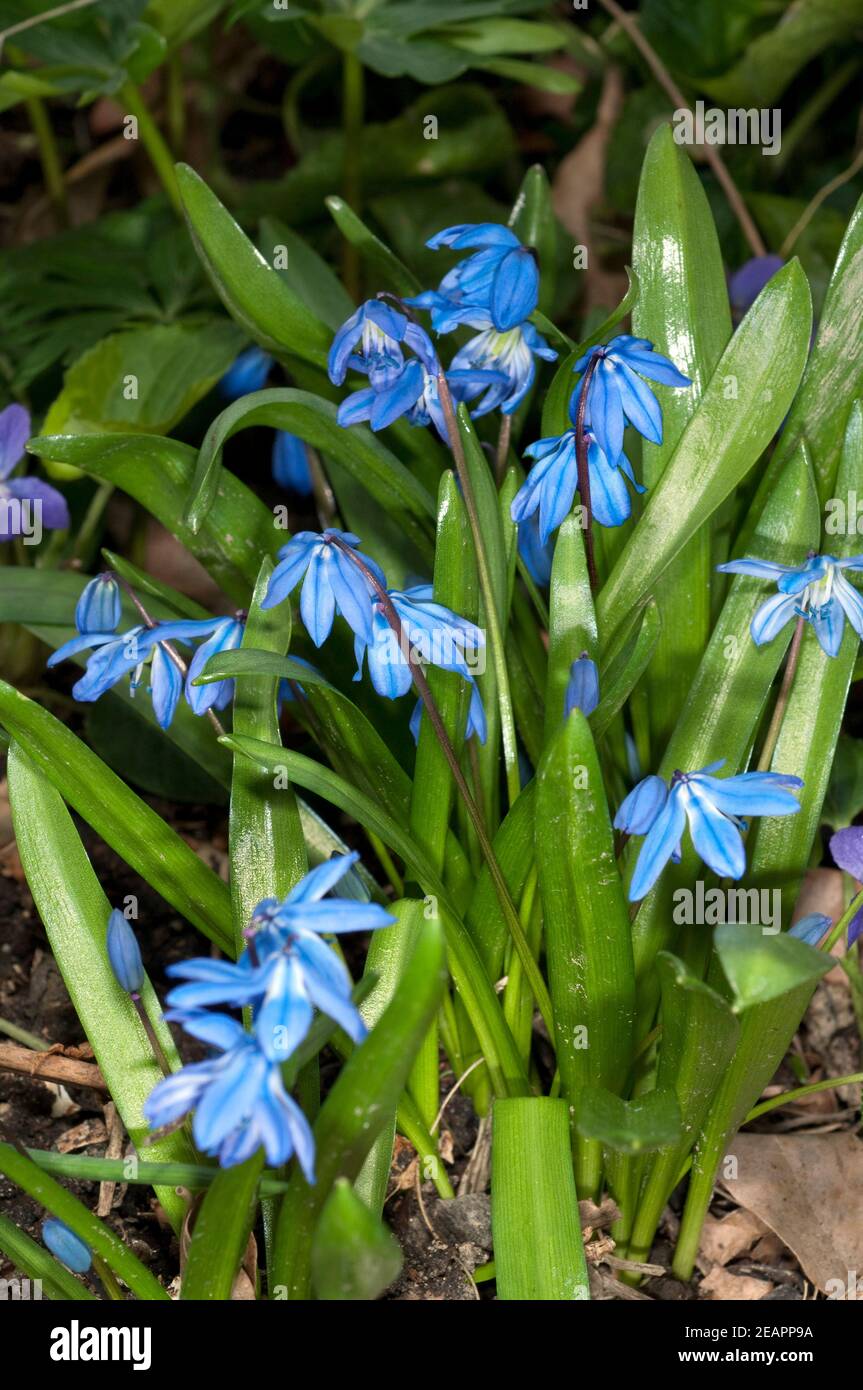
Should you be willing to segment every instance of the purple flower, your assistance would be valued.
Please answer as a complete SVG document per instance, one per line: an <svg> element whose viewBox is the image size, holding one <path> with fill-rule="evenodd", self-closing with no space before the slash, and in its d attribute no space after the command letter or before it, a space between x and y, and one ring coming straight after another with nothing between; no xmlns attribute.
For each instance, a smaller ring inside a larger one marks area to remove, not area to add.
<svg viewBox="0 0 863 1390"><path fill-rule="evenodd" d="M24 543L39 543L43 529L56 530L69 528L68 504L59 492L41 479L31 476L11 478L11 474L21 458L31 431L29 412L19 404L11 404L0 412L0 542L22 536Z"/></svg>
<svg viewBox="0 0 863 1390"><path fill-rule="evenodd" d="M836 864L855 879L859 883L863 883L863 827L851 826L833 833L829 845L831 854ZM848 946L854 945L863 932L863 907L855 915L848 927Z"/></svg>

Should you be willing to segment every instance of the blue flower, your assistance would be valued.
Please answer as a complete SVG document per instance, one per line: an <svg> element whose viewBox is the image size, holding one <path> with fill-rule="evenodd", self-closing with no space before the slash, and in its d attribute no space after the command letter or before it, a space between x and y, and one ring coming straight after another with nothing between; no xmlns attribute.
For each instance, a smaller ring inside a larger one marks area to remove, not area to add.
<svg viewBox="0 0 863 1390"><path fill-rule="evenodd" d="M194 1109L192 1130L195 1143L202 1152L217 1157L222 1168L240 1164L263 1147L269 1165L283 1166L295 1153L308 1183L314 1183L314 1138L303 1112L284 1088L280 1064L267 1058L254 1035L245 1032L240 1022L227 1016L202 1012L185 1014L182 1021L185 1031L213 1047L220 1054L201 1063L190 1064L158 1083L143 1105L144 1115L151 1127L158 1129L174 1124Z"/></svg>
<svg viewBox="0 0 863 1390"><path fill-rule="evenodd" d="M688 821L694 847L704 863L721 876L738 880L746 870L745 851L741 832L746 826L743 816L783 816L797 813L801 807L791 791L804 785L798 777L770 772L749 772L721 779L710 775L725 764L723 759L693 773L674 772L669 788L660 777L650 776L637 785L622 803L615 818L614 827L628 834L646 835L629 889L629 901L638 901L650 891L669 859L680 860L682 833Z"/></svg>
<svg viewBox="0 0 863 1390"><path fill-rule="evenodd" d="M50 1216L42 1222L42 1237L46 1246L58 1260L73 1272L84 1274L89 1270L92 1264L92 1253L89 1246L61 1220Z"/></svg>
<svg viewBox="0 0 863 1390"><path fill-rule="evenodd" d="M223 710L233 699L235 684L234 680L228 679L195 686L194 681L204 670L211 657L219 653L234 650L241 645L244 633L244 622L239 618L224 618L218 622L211 634L197 649L188 666L185 684L185 693L188 704L196 715L202 715L212 708Z"/></svg>
<svg viewBox="0 0 863 1390"><path fill-rule="evenodd" d="M258 346L252 346L239 354L231 366L219 381L219 390L223 396L229 400L235 400L247 394L264 388L273 365L274 358Z"/></svg>
<svg viewBox="0 0 863 1390"><path fill-rule="evenodd" d="M537 306L539 274L535 257L509 228L497 223L459 224L445 229L428 240L427 247L436 250L443 246L456 251L470 249L474 252L445 275L437 290L424 293L407 302L419 307L431 309L433 326L437 332L448 332L459 323L470 322L470 309L487 309L492 326L499 331L511 330L528 318Z"/></svg>
<svg viewBox="0 0 863 1390"><path fill-rule="evenodd" d="M831 657L836 656L841 646L846 615L859 636L863 637L863 598L844 576L842 570L863 570L863 554L841 559L831 555L812 555L800 566L786 566L753 558L730 561L717 567L720 572L752 575L776 582L778 593L764 602L755 614L749 627L753 640L759 646L770 642L791 618L801 617L811 624L822 649Z"/></svg>
<svg viewBox="0 0 863 1390"><path fill-rule="evenodd" d="M405 361L401 345L405 343L420 356L434 352L427 334L402 311L380 299L367 300L336 332L328 357L328 373L333 384L342 385L349 369L359 370L368 376L373 388L385 390L393 384L401 373Z"/></svg>
<svg viewBox="0 0 863 1390"><path fill-rule="evenodd" d="M469 680L476 667L478 654L484 647L484 635L474 624L434 601L432 585L417 585L406 591L388 590L388 595L401 621L403 634L416 661L460 674ZM412 683L410 666L395 632L390 626L379 600L373 603L372 642L356 636L355 651L358 667L354 680L361 680L364 657L367 652L369 671L375 691L386 698L395 699L407 693Z"/></svg>
<svg viewBox="0 0 863 1390"><path fill-rule="evenodd" d="M860 883L863 878L863 826L849 826L836 831L831 837L829 846L832 857L837 865ZM848 927L847 940L850 947L863 933L863 907L855 915Z"/></svg>
<svg viewBox="0 0 863 1390"><path fill-rule="evenodd" d="M365 1037L365 1027L351 997L351 980L345 965L321 936L373 930L390 925L395 920L378 904L339 897L322 901L359 859L355 853L331 859L307 874L281 903L275 899L263 900L254 911L249 932L250 944L236 963L197 958L168 967L168 975L187 981L169 992L170 1018L183 1022L186 1013L217 1004L253 1008L254 1030L259 1046L270 1060L284 1061L306 1037L316 1006L334 1020L358 1043Z"/></svg>
<svg viewBox="0 0 863 1390"><path fill-rule="evenodd" d="M273 445L272 458L272 475L278 485L303 496L311 495L313 484L307 446L303 440L285 431L277 431Z"/></svg>
<svg viewBox="0 0 863 1390"><path fill-rule="evenodd" d="M832 918L820 913L812 913L802 918L790 927L788 934L812 946L816 947L832 924Z"/></svg>
<svg viewBox="0 0 863 1390"><path fill-rule="evenodd" d="M21 536L40 540L42 528L58 530L69 527L69 511L64 497L55 489L42 480L32 476L9 478L23 454L31 432L29 413L22 405L12 404L0 411L0 543Z"/></svg>
<svg viewBox="0 0 863 1390"><path fill-rule="evenodd" d="M186 643L222 630L235 621L222 617L202 620L179 620L159 623L152 627L136 626L121 634L113 632L83 632L64 644L48 658L49 668L87 649L92 649L84 674L72 688L73 697L83 702L93 702L128 675L132 695L136 692L142 680L145 666L150 663L150 689L157 721L162 728L170 727L183 687L183 676L163 644L177 642ZM205 701L212 687L204 687L194 695L203 694Z"/></svg>
<svg viewBox="0 0 863 1390"><path fill-rule="evenodd" d="M383 429L404 415L414 424L426 424L432 418L445 437L446 427L438 396L437 378L441 369L435 350L425 330L394 310L373 301L372 306L385 309L404 323L402 338L416 355L406 360L398 347L398 363L388 356L384 366L372 357L367 367L364 359L349 359L357 368L368 373L370 385L349 395L340 405L337 418L342 427L368 421L373 431ZM473 395L490 383L483 379L476 383L465 377L458 384L461 390L468 392L473 385Z"/></svg>
<svg viewBox="0 0 863 1390"><path fill-rule="evenodd" d="M597 708L600 699L598 670L595 662L588 656L587 652L582 652L581 656L572 664L565 696L564 714L568 717L572 710L577 708L587 717Z"/></svg>
<svg viewBox="0 0 863 1390"><path fill-rule="evenodd" d="M121 911L114 909L110 915L107 928L106 947L112 970L121 987L130 994L136 994L141 991L144 981L144 973L140 950L136 937L127 919Z"/></svg>
<svg viewBox="0 0 863 1390"><path fill-rule="evenodd" d="M351 533L328 528L323 533L299 532L279 551L280 560L272 574L262 608L269 609L283 602L304 577L300 603L301 618L316 646L320 647L329 635L337 612L343 616L357 636L368 642L373 641L372 612L373 588L360 569L336 542L341 541L352 550L358 550L360 539ZM375 562L361 555L362 561L385 587L385 577Z"/></svg>
<svg viewBox="0 0 863 1390"><path fill-rule="evenodd" d="M543 543L540 534L540 513L538 509L518 524L517 533L518 551L531 577L538 586L547 587L550 581L554 548L554 543L550 538Z"/></svg>
<svg viewBox="0 0 863 1390"><path fill-rule="evenodd" d="M691 381L678 370L669 359L654 350L649 340L621 334L607 344L592 347L574 364L573 371L583 373L575 389L570 408L571 419L576 420L579 401L586 382L589 382L585 418L607 459L613 463L618 460L622 450L625 421L629 422L647 439L656 444L662 443L662 413L658 400L642 378L679 388L691 386ZM587 370L593 361L597 362L589 377Z"/></svg>
<svg viewBox="0 0 863 1390"><path fill-rule="evenodd" d="M558 354L527 320L506 331L500 331L494 325L489 314L483 311L471 311L464 321L483 330L456 353L451 364L451 372L493 371L500 379L491 385L473 414L482 415L499 407L505 415L513 413L529 391L535 376L535 356L554 362Z"/></svg>
<svg viewBox="0 0 863 1390"><path fill-rule="evenodd" d="M80 634L114 632L120 623L122 612L119 584L113 574L107 572L99 575L89 581L82 591L75 609L75 625Z"/></svg>
<svg viewBox="0 0 863 1390"><path fill-rule="evenodd" d="M552 533L570 512L578 485L576 430L572 429L560 436L541 439L525 449L526 455L537 460L511 503L511 518L522 524L538 513L540 544L546 544ZM612 466L591 429L585 428L592 518L603 526L618 526L628 519L631 512L631 501L626 479L640 492L646 490L636 482L629 459L621 452Z"/></svg>

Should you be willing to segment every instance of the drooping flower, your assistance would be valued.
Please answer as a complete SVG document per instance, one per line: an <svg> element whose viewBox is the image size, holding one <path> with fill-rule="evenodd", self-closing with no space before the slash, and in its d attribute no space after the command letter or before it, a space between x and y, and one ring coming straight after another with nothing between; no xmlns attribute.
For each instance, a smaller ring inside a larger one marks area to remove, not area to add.
<svg viewBox="0 0 863 1390"><path fill-rule="evenodd" d="M196 715L202 715L212 708L219 710L226 708L234 697L235 683L233 679L210 682L197 686L193 683L203 671L211 657L219 653L235 650L242 644L245 627L243 619L236 617L221 619L209 637L196 650L188 666L185 684L185 693L188 704Z"/></svg>
<svg viewBox="0 0 863 1390"><path fill-rule="evenodd" d="M770 642L789 621L797 616L811 624L823 651L832 658L838 654L842 640L846 615L857 634L863 638L863 597L841 573L847 569L855 571L863 570L863 554L842 559L829 555L812 554L801 566L786 566L754 558L734 560L718 566L719 572L752 575L776 582L778 593L765 601L752 618L750 630L754 642L759 646Z"/></svg>
<svg viewBox="0 0 863 1390"><path fill-rule="evenodd" d="M511 518L519 524L538 514L539 540L544 545L571 510L578 485L578 470L575 428L560 436L541 439L527 448L525 454L537 460L511 503ZM603 526L618 526L628 519L631 512L631 501L626 479L640 493L645 490L636 480L629 459L621 451L615 464L611 465L590 428L584 428L584 436L587 448L592 518Z"/></svg>
<svg viewBox="0 0 863 1390"><path fill-rule="evenodd" d="M280 1064L267 1058L254 1035L244 1031L242 1024L229 1016L198 1011L186 1013L181 1021L186 1032L210 1045L220 1054L203 1062L190 1064L158 1083L145 1102L142 1110L150 1126L157 1129L172 1125L194 1110L192 1130L195 1143L203 1153L217 1157L222 1168L240 1164L263 1147L269 1165L282 1166L295 1154L308 1182L314 1183L314 1140L308 1122L299 1106L285 1090Z"/></svg>
<svg viewBox="0 0 863 1390"><path fill-rule="evenodd" d="M262 608L269 609L284 601L302 579L304 580L300 601L300 613L304 624L316 646L320 647L329 635L337 612L344 617L356 635L367 642L373 641L372 620L373 588L359 567L337 542L359 553L360 539L351 533L329 528L322 533L298 532L279 552L279 561L272 574ZM362 554L361 560L385 588L385 576L374 561Z"/></svg>
<svg viewBox="0 0 863 1390"><path fill-rule="evenodd" d="M41 479L32 476L10 477L21 458L31 433L30 416L23 406L13 403L0 412L0 543L18 537L39 542L43 529L61 530L69 527L68 505L62 494Z"/></svg>
<svg viewBox="0 0 863 1390"><path fill-rule="evenodd" d="M307 446L303 440L285 431L277 431L273 445L272 458L272 473L274 481L279 485L302 496L309 496L313 489L313 484Z"/></svg>
<svg viewBox="0 0 863 1390"><path fill-rule="evenodd" d="M577 707L585 716L589 716L598 706L600 697L598 668L587 652L582 652L581 656L572 663L565 696L564 712L567 717Z"/></svg>
<svg viewBox="0 0 863 1390"><path fill-rule="evenodd" d="M144 981L144 970L139 946L133 930L125 915L119 909L113 909L109 918L106 939L106 949L113 972L118 982L127 993L136 994L142 989Z"/></svg>
<svg viewBox="0 0 863 1390"><path fill-rule="evenodd" d="M403 634L414 659L424 665L433 665L445 670L457 672L468 680L476 669L478 655L484 648L484 635L477 626L434 601L432 585L426 583L404 591L388 590L388 595L401 621ZM375 600L373 607L373 639L370 643L356 636L355 651L358 667L354 680L361 680L364 658L367 654L369 671L375 691L386 698L395 699L407 693L412 683L410 664L395 632L389 623L379 600Z"/></svg>
<svg viewBox="0 0 863 1390"><path fill-rule="evenodd" d="M534 255L509 228L497 223L459 224L442 230L427 241L429 249L471 250L471 254L443 276L437 291L424 292L408 302L419 307L431 309L433 326L437 332L446 333L460 323L471 322L470 311L478 308L487 310L492 326L502 333L524 322L537 307L539 272Z"/></svg>
<svg viewBox="0 0 863 1390"><path fill-rule="evenodd" d="M433 351L428 335L401 310L381 299L371 299L362 304L336 332L329 353L327 370L334 385L343 385L349 369L360 371L367 375L373 388L386 391L402 372L405 362L402 343L420 356Z"/></svg>
<svg viewBox="0 0 863 1390"><path fill-rule="evenodd" d="M464 321L483 330L456 353L451 364L451 372L495 372L499 379L491 384L473 413L479 416L498 408L505 414L513 413L529 391L535 377L535 356L553 362L558 355L529 321L525 321L505 331L496 328L488 311L475 310Z"/></svg>
<svg viewBox="0 0 863 1390"><path fill-rule="evenodd" d="M61 646L48 658L49 668L87 649L93 650L83 674L72 688L74 698L83 702L94 702L126 676L130 676L130 690L133 695L141 684L145 667L149 664L150 673L149 688L157 721L162 728L170 727L183 687L183 675L166 648L165 643L189 643L198 638L209 636L235 620L217 617L203 620L177 620L158 623L154 627L136 626L123 633L112 631L84 631ZM112 608L106 610L108 618L120 615ZM213 687L201 687L202 691L209 692ZM207 705L194 711L201 714Z"/></svg>
<svg viewBox="0 0 863 1390"><path fill-rule="evenodd" d="M199 957L167 967L169 976L186 981L168 993L169 1019L183 1022L186 1014L214 1005L253 1008L253 1028L260 1048L271 1061L284 1061L306 1036L316 1007L337 1022L356 1043L362 1041L366 1029L351 997L351 980L345 965L321 936L373 930L390 925L394 920L379 904L340 897L322 900L357 863L357 853L335 857L309 872L282 901L267 898L256 906L248 933L250 944L236 963Z"/></svg>
<svg viewBox="0 0 863 1390"><path fill-rule="evenodd" d="M648 776L632 790L620 806L613 826L631 835L645 835L629 890L629 901L638 901L649 892L669 860L680 861L682 832L688 823L694 847L703 861L720 876L739 880L746 868L745 851L741 830L746 828L745 816L786 816L799 812L800 804L790 792L804 785L799 777L769 772L751 772L720 778L711 775L725 764L723 759L691 773L675 771L668 787L660 777Z"/></svg>
<svg viewBox="0 0 863 1390"><path fill-rule="evenodd" d="M808 944L816 947L832 924L832 919L824 914L820 913L813 913L805 916L792 925L789 930L789 935L803 941Z"/></svg>
<svg viewBox="0 0 863 1390"><path fill-rule="evenodd" d="M676 388L689 387L692 383L669 359L654 350L650 340L620 334L606 344L592 347L574 364L573 371L583 373L574 391L570 407L571 418L575 421L581 396L587 382L588 397L585 416L607 460L613 462L619 459L623 444L624 427L627 421L648 440L657 444L662 443L662 410L654 394L643 378ZM596 364L588 376L588 368L594 360Z"/></svg>
<svg viewBox="0 0 863 1390"><path fill-rule="evenodd" d="M258 346L250 346L238 355L235 360L219 381L219 391L226 398L232 401L264 388L275 359Z"/></svg>
<svg viewBox="0 0 863 1390"><path fill-rule="evenodd" d="M550 537L544 544L541 539L539 526L540 520L540 513L538 509L518 524L517 531L518 552L534 582L541 587L547 587L551 578L554 544Z"/></svg>
<svg viewBox="0 0 863 1390"><path fill-rule="evenodd" d="M92 1266L92 1253L87 1243L58 1218L50 1217L42 1222L42 1237L46 1246L57 1259L69 1269L76 1273L85 1274Z"/></svg>

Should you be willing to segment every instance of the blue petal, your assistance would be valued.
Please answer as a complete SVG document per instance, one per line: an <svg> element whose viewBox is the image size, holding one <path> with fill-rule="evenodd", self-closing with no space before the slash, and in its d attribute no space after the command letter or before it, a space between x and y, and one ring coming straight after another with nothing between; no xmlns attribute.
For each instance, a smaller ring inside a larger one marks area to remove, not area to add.
<svg viewBox="0 0 863 1390"><path fill-rule="evenodd" d="M63 1222L56 1218L50 1216L42 1222L42 1237L45 1244L61 1263L74 1272L82 1274L87 1272L92 1264L92 1253L89 1246ZM42 1286L37 1283L37 1290Z"/></svg>
<svg viewBox="0 0 863 1390"><path fill-rule="evenodd" d="M567 717L573 709L578 708L585 716L589 716L596 708L599 702L599 678L597 664L585 653L572 664L565 697L564 713Z"/></svg>
<svg viewBox="0 0 863 1390"><path fill-rule="evenodd" d="M31 433L30 417L26 408L17 403L12 403L0 411L0 482L8 477L23 455L27 441Z"/></svg>
<svg viewBox="0 0 863 1390"><path fill-rule="evenodd" d="M275 568L269 582L267 593L261 605L262 609L269 609L284 601L305 573L317 548L321 545L321 537L311 531L296 534L280 552L280 562Z"/></svg>
<svg viewBox="0 0 863 1390"><path fill-rule="evenodd" d="M255 1036L264 1054L270 1061L285 1062L305 1038L312 1023L313 1011L300 961L292 952L278 958L271 972L267 993L255 1017Z"/></svg>
<svg viewBox="0 0 863 1390"><path fill-rule="evenodd" d="M662 443L662 411L657 399L648 385L634 372L624 362L617 367L616 385L625 414L634 427L647 439L657 444Z"/></svg>
<svg viewBox="0 0 863 1390"><path fill-rule="evenodd" d="M831 657L837 656L841 646L845 621L845 610L836 597L832 596L828 603L819 609L810 611L810 618L818 640L825 653Z"/></svg>
<svg viewBox="0 0 863 1390"><path fill-rule="evenodd" d="M508 331L529 317L536 307L539 287L539 275L536 261L529 250L519 246L510 251L501 259L493 280L490 304L491 315L496 328L501 331Z"/></svg>
<svg viewBox="0 0 863 1390"><path fill-rule="evenodd" d="M330 634L335 616L335 599L330 578L333 561L332 547L321 547L313 556L302 587L300 603L300 613L305 626L316 646L320 647Z"/></svg>
<svg viewBox="0 0 863 1390"><path fill-rule="evenodd" d="M272 475L278 485L304 496L310 495L313 489L313 485L306 443L296 436L285 431L276 431L272 454Z"/></svg>
<svg viewBox="0 0 863 1390"><path fill-rule="evenodd" d="M835 598L841 606L858 636L863 637L863 597L858 591L839 571L835 571L833 578L833 593Z"/></svg>
<svg viewBox="0 0 863 1390"><path fill-rule="evenodd" d="M173 719L183 686L183 678L180 671L161 644L156 644L153 650L151 669L151 690L153 707L157 722L162 729L169 728Z"/></svg>
<svg viewBox="0 0 863 1390"><path fill-rule="evenodd" d="M650 775L641 780L626 797L619 808L614 820L614 828L629 834L642 835L648 832L665 804L668 796L668 788L666 782L658 776Z"/></svg>
<svg viewBox="0 0 863 1390"><path fill-rule="evenodd" d="M774 774L753 772L728 778L722 778L701 774L694 775L690 780L689 786L697 785L705 790L710 801L718 810L730 816L742 817L757 816L780 816L797 813L800 809L800 803L783 784L783 780Z"/></svg>
<svg viewBox="0 0 863 1390"><path fill-rule="evenodd" d="M817 945L832 924L832 918L820 913L812 913L802 918L792 925L788 934L813 946Z"/></svg>
<svg viewBox="0 0 863 1390"><path fill-rule="evenodd" d="M616 461L622 449L624 429L624 413L612 369L607 368L605 361L601 361L588 384L588 399L587 410L591 429L607 459ZM579 386L584 389L583 382Z"/></svg>
<svg viewBox="0 0 863 1390"><path fill-rule="evenodd" d="M694 846L701 859L720 876L739 880L746 868L745 849L739 828L715 807L712 790L708 793L694 778L686 786L685 801L686 813Z"/></svg>
<svg viewBox="0 0 863 1390"><path fill-rule="evenodd" d="M758 609L751 620L750 627L751 637L758 647L771 641L795 614L797 606L795 596L788 597L778 592L766 600Z"/></svg>
<svg viewBox="0 0 863 1390"><path fill-rule="evenodd" d="M661 874L669 859L674 855L686 824L686 814L677 787L667 797L642 845L628 893L629 900L635 902L646 896Z"/></svg>
<svg viewBox="0 0 863 1390"><path fill-rule="evenodd" d="M623 524L631 514L631 502L625 479L619 468L610 466L598 442L594 441L588 445L588 460L591 495L591 509L594 519L603 526L614 527Z"/></svg>
<svg viewBox="0 0 863 1390"><path fill-rule="evenodd" d="M115 631L121 621L122 609L119 585L112 574L100 574L89 581L80 595L75 612L75 621L79 634L103 634Z"/></svg>
<svg viewBox="0 0 863 1390"><path fill-rule="evenodd" d="M135 934L123 913L115 909L110 913L106 938L106 948L112 970L121 987L128 993L138 993L142 989L144 981L144 973L140 950Z"/></svg>
<svg viewBox="0 0 863 1390"><path fill-rule="evenodd" d="M776 581L780 576L795 572L795 567L786 566L750 557L746 557L721 564L716 566L717 572L750 575Z"/></svg>

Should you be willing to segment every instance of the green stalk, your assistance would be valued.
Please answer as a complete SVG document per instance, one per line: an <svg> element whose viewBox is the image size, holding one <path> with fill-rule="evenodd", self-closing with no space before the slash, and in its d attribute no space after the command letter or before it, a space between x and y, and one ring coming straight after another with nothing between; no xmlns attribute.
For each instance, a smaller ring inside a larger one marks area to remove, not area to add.
<svg viewBox="0 0 863 1390"><path fill-rule="evenodd" d="M137 121L139 134L161 183L176 212L183 216L183 206L177 182L172 154L137 86L130 81L126 81L119 90L117 99Z"/></svg>
<svg viewBox="0 0 863 1390"><path fill-rule="evenodd" d="M68 200L63 172L52 127L45 103L39 97L30 97L25 103L28 116L37 141L45 185L59 224L63 227L68 226L69 220Z"/></svg>

